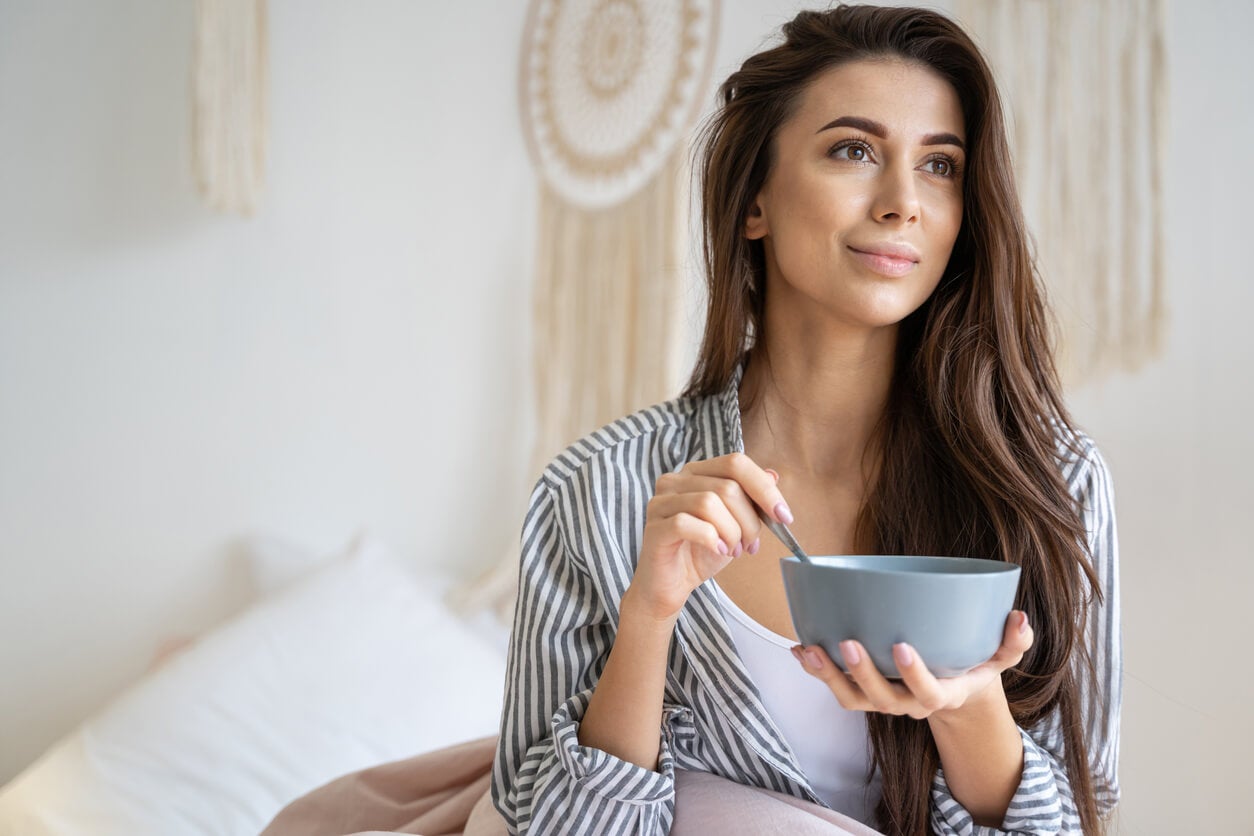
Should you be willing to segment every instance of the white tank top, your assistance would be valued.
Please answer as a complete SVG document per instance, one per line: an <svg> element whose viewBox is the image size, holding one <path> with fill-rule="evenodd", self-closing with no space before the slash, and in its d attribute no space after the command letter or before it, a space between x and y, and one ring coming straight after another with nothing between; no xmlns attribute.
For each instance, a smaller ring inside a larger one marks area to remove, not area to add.
<svg viewBox="0 0 1254 836"><path fill-rule="evenodd" d="M790 746L813 789L832 808L865 823L869 822L880 796L880 784L877 777L868 788L865 781L870 763L869 745L864 712L844 710L824 683L805 672L789 651L795 642L764 627L741 610L715 582L711 581L726 618L734 642L768 712Z"/></svg>

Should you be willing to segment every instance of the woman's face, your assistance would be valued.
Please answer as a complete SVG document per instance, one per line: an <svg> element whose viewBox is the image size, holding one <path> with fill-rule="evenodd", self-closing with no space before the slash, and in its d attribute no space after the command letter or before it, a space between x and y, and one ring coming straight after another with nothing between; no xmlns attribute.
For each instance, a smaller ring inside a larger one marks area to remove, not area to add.
<svg viewBox="0 0 1254 836"><path fill-rule="evenodd" d="M961 104L951 85L928 67L895 59L850 62L821 74L805 89L797 112L776 131L773 166L745 224L746 237L764 240L769 286L768 299L806 316L826 314L851 325L875 328L896 324L924 303L939 283L961 225L965 134Z"/></svg>

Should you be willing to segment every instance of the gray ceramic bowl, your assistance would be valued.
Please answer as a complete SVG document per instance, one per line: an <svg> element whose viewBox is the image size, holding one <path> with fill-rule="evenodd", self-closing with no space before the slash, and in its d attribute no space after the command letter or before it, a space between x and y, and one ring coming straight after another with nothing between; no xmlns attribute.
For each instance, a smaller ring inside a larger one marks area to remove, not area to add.
<svg viewBox="0 0 1254 836"><path fill-rule="evenodd" d="M780 561L793 624L803 645L820 644L838 667L845 668L838 644L845 639L855 639L865 646L878 669L887 677L900 678L892 653L892 645L904 641L914 647L930 672L939 677L957 676L992 657L1001 644L1007 618L1012 609L1020 575L1018 565L978 558L906 556L818 556L808 565L791 556Z"/></svg>

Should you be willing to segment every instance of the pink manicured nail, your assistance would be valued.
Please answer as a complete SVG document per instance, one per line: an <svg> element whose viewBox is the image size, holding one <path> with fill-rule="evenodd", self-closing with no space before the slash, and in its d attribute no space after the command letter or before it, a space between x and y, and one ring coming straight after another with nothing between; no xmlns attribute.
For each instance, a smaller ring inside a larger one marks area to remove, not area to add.
<svg viewBox="0 0 1254 836"><path fill-rule="evenodd" d="M814 650L808 649L804 651L805 663L809 668L816 671L821 669L822 665L820 658Z"/></svg>
<svg viewBox="0 0 1254 836"><path fill-rule="evenodd" d="M747 550L749 554L753 555L757 554L760 548L760 538L756 538L749 546Z"/></svg>
<svg viewBox="0 0 1254 836"><path fill-rule="evenodd" d="M1021 634L1027 632L1028 626L1028 617L1026 612L1022 610L1021 615L1021 622L1019 626L1019 631Z"/></svg>
<svg viewBox="0 0 1254 836"><path fill-rule="evenodd" d="M840 643L840 647L842 655L849 666L855 666L862 660L857 648L851 640Z"/></svg>
<svg viewBox="0 0 1254 836"><path fill-rule="evenodd" d="M795 659L800 663L804 663L801 654L801 649L798 647L791 647L790 650Z"/></svg>
<svg viewBox="0 0 1254 836"><path fill-rule="evenodd" d="M786 502L782 501L775 506L774 512L777 520L785 524L792 524L794 520L791 512Z"/></svg>
<svg viewBox="0 0 1254 836"><path fill-rule="evenodd" d="M731 553L733 557L739 557L742 553L743 549L741 544L737 543L733 552Z"/></svg>
<svg viewBox="0 0 1254 836"><path fill-rule="evenodd" d="M914 662L914 655L909 647L903 643L898 643L893 646L893 652L895 660L899 668L909 667Z"/></svg>
<svg viewBox="0 0 1254 836"><path fill-rule="evenodd" d="M723 555L727 555L730 553L728 547L724 542L720 540L717 545L717 549L719 553Z"/></svg>

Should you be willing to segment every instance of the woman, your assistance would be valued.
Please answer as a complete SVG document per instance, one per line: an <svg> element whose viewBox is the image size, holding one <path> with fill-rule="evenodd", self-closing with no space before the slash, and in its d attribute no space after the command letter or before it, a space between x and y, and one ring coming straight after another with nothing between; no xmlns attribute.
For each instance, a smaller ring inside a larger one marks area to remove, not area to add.
<svg viewBox="0 0 1254 836"><path fill-rule="evenodd" d="M703 136L701 164L708 303L706 330L695 370L682 397L619 420L572 445L548 466L535 488L523 531L522 571L492 790L496 808L519 833L666 833L673 819L675 769L707 772L837 809L890 833L1003 831L1096 832L1117 801L1120 643L1113 501L1107 469L1092 441L1074 427L1062 402L993 78L972 40L946 17L920 9L846 6L800 14L783 28L784 44L751 57L721 86L721 106ZM999 558L1022 566L1019 597L996 656L963 676L938 681L908 645L893 648L903 680L885 680L856 641L842 643L848 677L817 647L796 647L777 561L787 550L763 532L754 504L789 524L812 553L972 555Z"/></svg>

